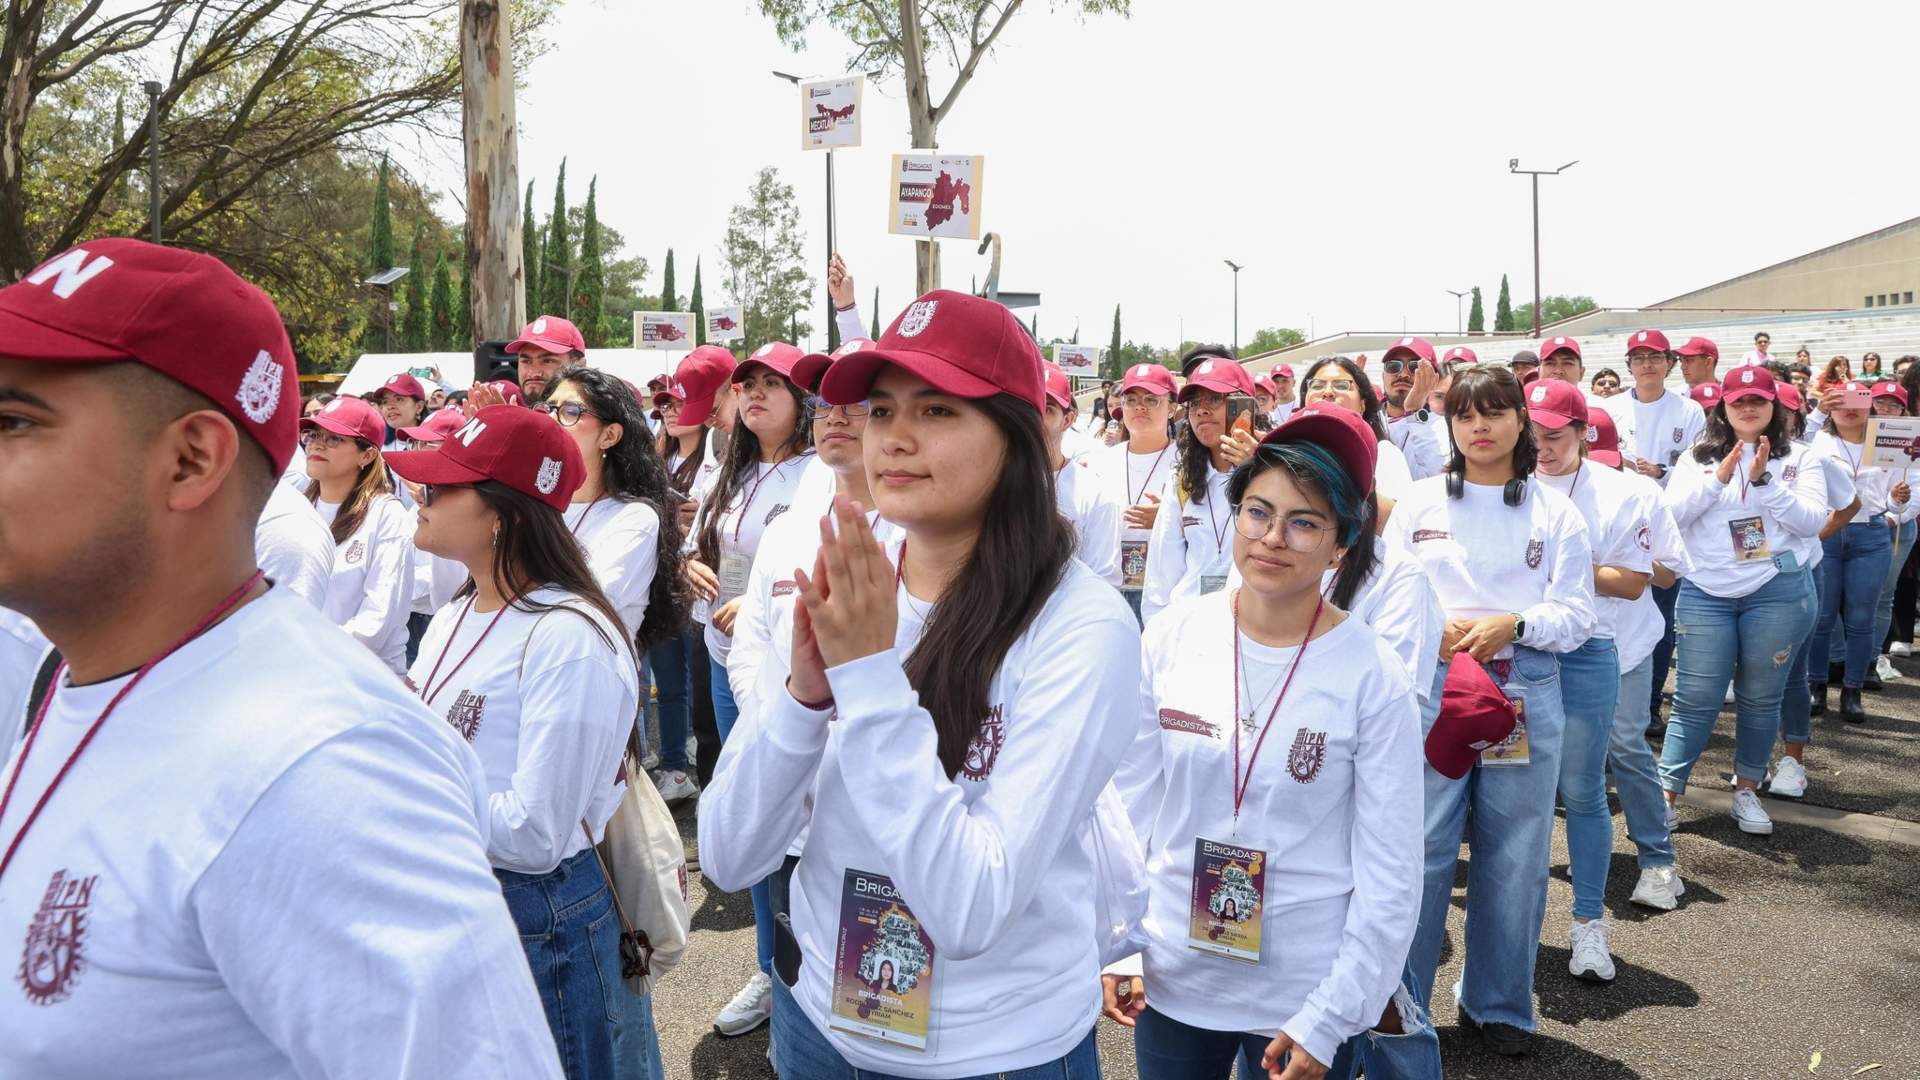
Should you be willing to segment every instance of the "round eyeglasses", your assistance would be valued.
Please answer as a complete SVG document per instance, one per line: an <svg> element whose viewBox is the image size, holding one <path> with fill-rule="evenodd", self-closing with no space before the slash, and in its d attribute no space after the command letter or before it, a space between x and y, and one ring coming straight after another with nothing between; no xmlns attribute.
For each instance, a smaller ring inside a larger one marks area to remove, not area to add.
<svg viewBox="0 0 1920 1080"><path fill-rule="evenodd" d="M1280 517L1267 507L1256 503L1244 503L1235 510L1235 527L1240 534L1250 540L1261 540L1270 535L1277 523L1282 525L1282 542L1286 549L1301 553L1310 553L1319 549L1333 531L1332 527L1299 515L1292 516L1281 522Z"/></svg>

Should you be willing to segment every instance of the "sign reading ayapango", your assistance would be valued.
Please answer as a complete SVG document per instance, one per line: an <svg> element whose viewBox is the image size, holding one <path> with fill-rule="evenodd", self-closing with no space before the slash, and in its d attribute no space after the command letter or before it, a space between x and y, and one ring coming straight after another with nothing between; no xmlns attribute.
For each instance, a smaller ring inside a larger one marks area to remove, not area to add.
<svg viewBox="0 0 1920 1080"><path fill-rule="evenodd" d="M1920 465L1920 417L1869 417L1866 439L1868 450L1865 465L1905 469Z"/></svg>
<svg viewBox="0 0 1920 1080"><path fill-rule="evenodd" d="M693 312L669 312L639 311L634 313L634 344L639 349L658 349L689 350L694 347Z"/></svg>
<svg viewBox="0 0 1920 1080"><path fill-rule="evenodd" d="M706 321L706 340L710 342L725 342L744 338L744 319L742 306L733 306L707 309L704 314Z"/></svg>
<svg viewBox="0 0 1920 1080"><path fill-rule="evenodd" d="M895 154L892 160L892 191L889 232L924 239L941 237L976 240L981 236L980 219L984 155L963 156Z"/></svg>
<svg viewBox="0 0 1920 1080"><path fill-rule="evenodd" d="M1092 377L1097 375L1103 351L1101 347L1089 345L1055 344L1053 361L1069 376Z"/></svg>
<svg viewBox="0 0 1920 1080"><path fill-rule="evenodd" d="M860 145L860 113L864 79L860 75L801 83L803 150L855 147Z"/></svg>

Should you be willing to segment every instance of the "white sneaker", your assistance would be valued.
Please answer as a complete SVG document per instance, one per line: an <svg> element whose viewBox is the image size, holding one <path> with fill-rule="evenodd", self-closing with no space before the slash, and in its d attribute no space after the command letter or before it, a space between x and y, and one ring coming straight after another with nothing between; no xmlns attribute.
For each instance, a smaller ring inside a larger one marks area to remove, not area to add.
<svg viewBox="0 0 1920 1080"><path fill-rule="evenodd" d="M1770 835L1773 831L1773 823L1761 803L1756 792L1749 788L1741 788L1735 792L1732 803L1731 814L1739 829L1743 832L1755 835Z"/></svg>
<svg viewBox="0 0 1920 1080"><path fill-rule="evenodd" d="M699 794L700 788L685 772L676 771L661 773L655 783L663 801L671 804L691 798Z"/></svg>
<svg viewBox="0 0 1920 1080"><path fill-rule="evenodd" d="M1669 833L1677 829L1680 821L1676 803L1667 801L1665 809L1665 823Z"/></svg>
<svg viewBox="0 0 1920 1080"><path fill-rule="evenodd" d="M1574 977L1591 982L1609 983L1615 979L1615 966L1608 947L1608 924L1602 919L1583 923L1575 921L1570 925L1569 937L1571 950L1569 970Z"/></svg>
<svg viewBox="0 0 1920 1080"><path fill-rule="evenodd" d="M1724 696L1724 703L1730 705L1736 704L1737 700L1736 693L1733 685L1730 684Z"/></svg>
<svg viewBox="0 0 1920 1080"><path fill-rule="evenodd" d="M1643 868L1630 900L1635 905L1667 911L1677 908L1678 898L1684 894L1684 884L1673 865Z"/></svg>
<svg viewBox="0 0 1920 1080"><path fill-rule="evenodd" d="M714 1030L722 1036L731 1037L742 1035L755 1029L768 1021L771 1010L771 979L765 972L756 971L747 983L718 1015L714 1024Z"/></svg>
<svg viewBox="0 0 1920 1080"><path fill-rule="evenodd" d="M1893 641L1889 647L1889 653L1893 656L1907 657L1913 655L1912 645L1908 642L1902 641Z"/></svg>
<svg viewBox="0 0 1920 1080"><path fill-rule="evenodd" d="M1902 674L1887 655L1883 654L1876 659L1875 671L1878 677L1884 682L1897 680L1902 678Z"/></svg>
<svg viewBox="0 0 1920 1080"><path fill-rule="evenodd" d="M1798 799L1805 795L1808 783L1807 774L1802 763L1790 756L1783 756L1776 765L1768 786L1770 794L1779 797Z"/></svg>

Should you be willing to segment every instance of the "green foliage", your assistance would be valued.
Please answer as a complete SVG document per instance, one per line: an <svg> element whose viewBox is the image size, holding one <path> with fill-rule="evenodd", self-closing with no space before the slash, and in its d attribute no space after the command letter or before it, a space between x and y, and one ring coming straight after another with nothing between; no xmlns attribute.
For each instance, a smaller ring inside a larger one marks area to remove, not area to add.
<svg viewBox="0 0 1920 1080"><path fill-rule="evenodd" d="M381 159L374 195L368 261L365 270L371 276L394 266L395 253L390 204L388 193L390 170L387 158L384 154Z"/></svg>
<svg viewBox="0 0 1920 1080"><path fill-rule="evenodd" d="M539 312L529 312L530 317L535 314L553 315L569 319L573 318L572 289L574 275L577 269L567 218L568 214L565 199L566 161L562 160L555 186L553 208L549 217L541 255L543 260Z"/></svg>
<svg viewBox="0 0 1920 1080"><path fill-rule="evenodd" d="M637 310L658 310L658 295L642 291L650 267L644 257L623 257L626 246L624 235L602 221L596 221L600 255L604 280L601 348L624 348L632 345L632 313ZM581 238L583 254L587 231L585 209L583 205L568 208L568 228L572 234ZM580 287L576 281L576 295Z"/></svg>
<svg viewBox="0 0 1920 1080"><path fill-rule="evenodd" d="M1485 316L1481 288L1475 285L1472 289L1472 301L1468 316L1467 328L1470 333L1480 333L1484 331Z"/></svg>
<svg viewBox="0 0 1920 1080"><path fill-rule="evenodd" d="M705 307L702 282L701 259L697 255L694 282L690 300L690 308L694 314L696 345L706 344L706 330Z"/></svg>
<svg viewBox="0 0 1920 1080"><path fill-rule="evenodd" d="M1126 366L1121 356L1122 348L1121 309L1117 303L1114 314L1111 340L1103 364L1103 377L1117 380L1122 377Z"/></svg>
<svg viewBox="0 0 1920 1080"><path fill-rule="evenodd" d="M674 262L672 249L669 248L666 255L663 272L661 293L662 297L660 311L671 311L684 310L676 306L678 297L675 287Z"/></svg>
<svg viewBox="0 0 1920 1080"><path fill-rule="evenodd" d="M523 204L522 240L523 254L523 307L530 318L536 314L534 309L540 304L540 233L533 207L534 191L534 182L529 179Z"/></svg>
<svg viewBox="0 0 1920 1080"><path fill-rule="evenodd" d="M1516 330L1507 275L1503 274L1496 306L1495 323L1495 332Z"/></svg>
<svg viewBox="0 0 1920 1080"><path fill-rule="evenodd" d="M1596 302L1589 296L1575 296L1555 295L1542 298L1542 327L1597 308ZM1533 325L1533 304L1526 303L1513 310L1513 328L1517 330L1531 330Z"/></svg>
<svg viewBox="0 0 1920 1080"><path fill-rule="evenodd" d="M444 252L436 256L432 274L429 307L429 346L432 351L452 351L456 346L456 329L453 308L453 292L450 266Z"/></svg>
<svg viewBox="0 0 1920 1080"><path fill-rule="evenodd" d="M873 306L872 310L870 339L877 342L881 334L879 290L877 285L874 290Z"/></svg>
<svg viewBox="0 0 1920 1080"><path fill-rule="evenodd" d="M421 223L415 227L409 262L410 271L404 282L404 319L398 344L401 351L408 352L428 351L430 334L427 290L429 286L428 267L424 260L425 223Z"/></svg>
<svg viewBox="0 0 1920 1080"><path fill-rule="evenodd" d="M1296 328L1267 328L1259 331L1239 350L1239 356L1243 359L1252 357L1301 344L1307 339L1305 333Z"/></svg>
<svg viewBox="0 0 1920 1080"><path fill-rule="evenodd" d="M749 351L787 331L798 337L812 328L798 320L798 313L808 307L815 281L805 269L799 211L792 187L779 179L776 168L762 168L742 203L730 210L722 254L732 300L742 306L746 337L741 347Z"/></svg>
<svg viewBox="0 0 1920 1080"><path fill-rule="evenodd" d="M577 299L580 328L589 347L602 347L605 343L605 268L600 245L602 234L597 215L597 176L590 181L589 193L582 215L582 227L580 231L580 266L574 292Z"/></svg>

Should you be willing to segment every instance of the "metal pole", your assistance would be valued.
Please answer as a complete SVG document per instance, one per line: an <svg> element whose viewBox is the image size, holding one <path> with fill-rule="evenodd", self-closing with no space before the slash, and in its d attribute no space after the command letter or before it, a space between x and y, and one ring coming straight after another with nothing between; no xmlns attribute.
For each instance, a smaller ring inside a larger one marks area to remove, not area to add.
<svg viewBox="0 0 1920 1080"><path fill-rule="evenodd" d="M146 81L143 87L150 100L148 124L149 154L150 221L152 243L157 245L163 243L161 213L160 149L158 103L162 87L157 81Z"/></svg>
<svg viewBox="0 0 1920 1080"><path fill-rule="evenodd" d="M384 333L384 351L389 354L393 352L392 343L392 313L393 307L391 285L382 289L382 302Z"/></svg>
<svg viewBox="0 0 1920 1080"><path fill-rule="evenodd" d="M1233 276L1234 309L1233 321L1234 351L1237 358L1238 350L1238 269L1235 269Z"/></svg>
<svg viewBox="0 0 1920 1080"><path fill-rule="evenodd" d="M1532 336L1539 337L1541 329L1540 258L1538 184L1539 174L1535 173L1532 177L1534 268L1534 294Z"/></svg>

